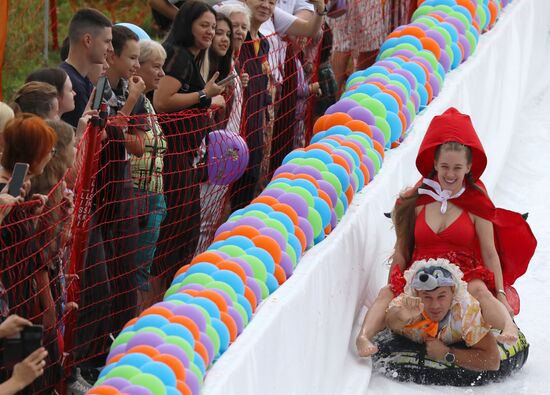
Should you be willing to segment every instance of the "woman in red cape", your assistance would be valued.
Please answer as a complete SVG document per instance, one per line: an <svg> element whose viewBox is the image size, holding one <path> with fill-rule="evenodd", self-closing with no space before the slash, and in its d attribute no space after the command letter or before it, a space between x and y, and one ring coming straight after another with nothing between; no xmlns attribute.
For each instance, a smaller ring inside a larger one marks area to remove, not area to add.
<svg viewBox="0 0 550 395"><path fill-rule="evenodd" d="M384 326L385 311L393 297L401 293L405 283L403 273L414 261L432 258L444 258L457 265L464 274L464 280L468 282L468 290L480 303L485 320L494 327L503 330L496 340L507 343L515 343L519 332L510 315L519 311L519 301L514 301L512 310L508 301L517 295L511 285L525 272L536 247L536 240L527 223L520 214L507 210L495 208L479 178L487 165L487 158L469 116L461 113L454 108L450 108L441 115L433 118L417 154L416 165L423 177L414 187L401 194L392 213L397 239L390 270L388 285L382 289L367 314L357 340L359 356L370 356L378 351L377 346L370 341Z"/></svg>

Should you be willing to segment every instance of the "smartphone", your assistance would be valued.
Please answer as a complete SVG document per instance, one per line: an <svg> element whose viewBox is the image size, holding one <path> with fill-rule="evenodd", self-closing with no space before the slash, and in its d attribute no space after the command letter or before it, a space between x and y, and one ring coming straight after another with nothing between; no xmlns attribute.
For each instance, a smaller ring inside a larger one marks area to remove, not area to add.
<svg viewBox="0 0 550 395"><path fill-rule="evenodd" d="M43 325L32 325L24 328L20 333L18 337L4 339L4 343L5 347L4 352L5 352L4 361L10 366L22 361L29 355L43 345Z"/></svg>
<svg viewBox="0 0 550 395"><path fill-rule="evenodd" d="M92 105L92 110L99 110L101 105L104 93L107 83L107 77L105 76L100 76L97 82L95 92L94 99Z"/></svg>
<svg viewBox="0 0 550 395"><path fill-rule="evenodd" d="M28 173L29 165L28 163L17 162L14 166L12 174L11 181L9 182L8 193L12 196L17 197L21 195L20 190Z"/></svg>
<svg viewBox="0 0 550 395"><path fill-rule="evenodd" d="M235 74L230 74L225 78L216 83L217 85L221 86L226 84L230 82L236 78L238 76Z"/></svg>

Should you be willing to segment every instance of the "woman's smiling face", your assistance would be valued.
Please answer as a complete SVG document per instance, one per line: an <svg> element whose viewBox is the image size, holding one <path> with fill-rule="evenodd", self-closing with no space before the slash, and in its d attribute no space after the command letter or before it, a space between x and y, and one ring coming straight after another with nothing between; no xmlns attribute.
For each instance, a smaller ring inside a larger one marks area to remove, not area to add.
<svg viewBox="0 0 550 395"><path fill-rule="evenodd" d="M447 189L455 193L461 189L466 175L471 171L471 163L468 163L467 155L465 150L461 150L457 151L453 150L442 150L439 155L439 157L435 160L434 167L437 173L437 180L443 189Z"/></svg>

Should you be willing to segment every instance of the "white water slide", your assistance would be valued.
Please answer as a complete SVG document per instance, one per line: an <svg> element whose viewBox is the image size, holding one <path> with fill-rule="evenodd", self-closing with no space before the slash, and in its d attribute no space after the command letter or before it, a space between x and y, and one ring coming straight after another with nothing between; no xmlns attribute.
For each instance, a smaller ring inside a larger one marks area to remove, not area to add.
<svg viewBox="0 0 550 395"><path fill-rule="evenodd" d="M447 76L440 96L417 118L404 144L388 153L381 171L372 183L356 196L346 215L333 233L303 257L293 276L260 307L243 333L209 371L203 390L203 394L244 395L372 394L377 395L449 394L528 395L550 395L550 321L550 0L515 0L506 10L492 31L483 35L475 55ZM431 119L452 105L471 116L488 156L489 164L482 178L496 205L520 212L529 212L529 222L539 243L527 273L515 283L521 297L521 312L516 320L531 345L528 359L523 369L502 382L481 387L463 388L428 386L396 382L371 372L371 361L358 359L355 350L355 337L367 307L387 278L386 258L391 254L394 238L390 222L382 214L390 210L399 191L419 178L414 163L419 144Z"/></svg>

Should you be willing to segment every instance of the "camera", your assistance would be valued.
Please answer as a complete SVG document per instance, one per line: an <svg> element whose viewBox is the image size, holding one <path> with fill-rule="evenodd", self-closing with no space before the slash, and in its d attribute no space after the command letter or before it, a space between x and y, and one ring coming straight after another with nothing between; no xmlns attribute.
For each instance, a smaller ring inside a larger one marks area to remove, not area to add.
<svg viewBox="0 0 550 395"><path fill-rule="evenodd" d="M20 362L37 349L43 346L43 325L32 325L24 328L20 333L18 337L8 338L3 339L4 349L4 353L3 360L6 365L10 366Z"/></svg>

